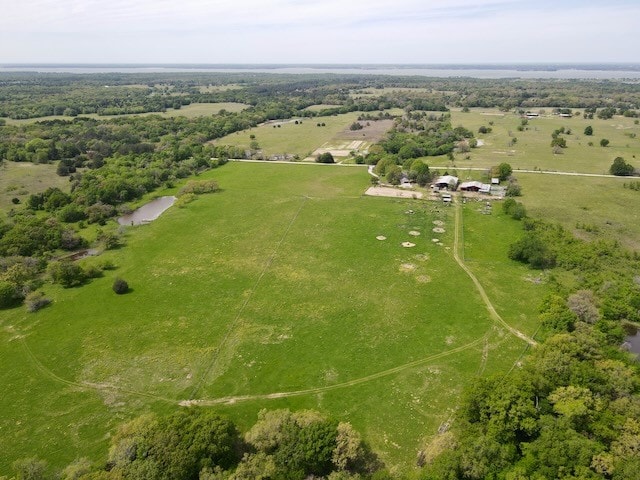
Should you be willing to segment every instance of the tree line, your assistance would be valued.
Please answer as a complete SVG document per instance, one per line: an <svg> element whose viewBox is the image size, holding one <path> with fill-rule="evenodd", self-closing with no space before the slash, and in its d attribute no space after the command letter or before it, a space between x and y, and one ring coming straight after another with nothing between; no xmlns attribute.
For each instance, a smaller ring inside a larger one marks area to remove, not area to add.
<svg viewBox="0 0 640 480"><path fill-rule="evenodd" d="M380 461L349 422L341 422L311 410L292 412L288 410L261 411L255 424L243 434L233 422L211 411L190 406L163 416L147 414L120 425L111 439L106 460L79 458L57 473L45 462L35 457L16 460L13 465L17 480L47 480L57 478L65 480L265 480L299 480L310 478L341 480L374 478L380 480L391 478Z"/></svg>

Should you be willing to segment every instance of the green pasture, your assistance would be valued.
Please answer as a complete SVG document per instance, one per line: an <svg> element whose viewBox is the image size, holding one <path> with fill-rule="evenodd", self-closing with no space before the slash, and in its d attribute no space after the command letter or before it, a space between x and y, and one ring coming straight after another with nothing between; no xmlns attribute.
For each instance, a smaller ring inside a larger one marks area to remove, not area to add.
<svg viewBox="0 0 640 480"><path fill-rule="evenodd" d="M69 181L68 177L61 177L56 174L57 165L41 164L35 164L28 162L5 162L0 163L0 211L6 211L15 206L12 201L13 198L18 198L22 204L28 198L30 194L42 192L50 187L57 187L64 191L69 191Z"/></svg>
<svg viewBox="0 0 640 480"><path fill-rule="evenodd" d="M523 196L519 200L524 203L530 216L559 223L579 237L587 240L596 239L617 240L630 249L640 250L640 223L637 211L640 200L640 192L623 187L624 184L638 179L619 177L612 178L584 177L520 173L516 175L523 190Z"/></svg>
<svg viewBox="0 0 640 480"><path fill-rule="evenodd" d="M108 115L88 114L81 114L77 116L98 119L106 119L119 117L159 115L166 118L183 116L189 118L214 115L218 114L221 110L225 110L229 112L238 112L250 107L249 105L232 102L222 102L218 103L194 103L183 106L179 109L169 109L165 112L149 112L137 114ZM59 115L17 120L6 118L5 120L8 125L17 125L27 123L32 123L51 120L72 120L77 117Z"/></svg>
<svg viewBox="0 0 640 480"><path fill-rule="evenodd" d="M502 112L496 109L472 109L467 114L455 109L451 111L453 127L462 126L472 131L485 144L468 152L456 154L453 164L445 157L430 160L430 165L466 167L488 167L504 162L510 163L514 168L524 169L606 174L614 158L620 156L633 165L640 167L640 125L635 124L634 119L615 115L611 120L585 119L581 115L570 118L562 118L551 114L552 108L541 109L547 112L538 118L529 119L524 131L516 130L521 123L520 115L510 112ZM562 154L554 154L550 145L553 131L562 128L571 129L571 135L562 135L566 140L568 148L562 149ZM492 132L487 134L478 133L479 126L492 127ZM611 141L607 148L600 147L600 141L603 137ZM584 129L590 125L594 131L592 136L584 136ZM510 144L514 136L517 140L515 144ZM589 146L588 142L593 142L593 146Z"/></svg>
<svg viewBox="0 0 640 480"><path fill-rule="evenodd" d="M298 155L301 159L309 156L315 149L327 144L340 143L344 142L342 134L348 132L348 126L358 119L359 112L349 113L326 117L298 119L298 124L293 120L266 123L254 128L231 134L216 140L216 144L237 146L248 150L252 141L249 135L255 135L255 140L258 144L259 148L265 155L286 154ZM318 123L325 123L325 126L318 126Z"/></svg>
<svg viewBox="0 0 640 480"><path fill-rule="evenodd" d="M540 305L534 299L543 297L547 292L546 277L543 272L532 270L508 259L508 252L510 245L524 234L521 222L510 218L502 212L502 202L492 202L491 213L487 214L484 201L468 200L464 207L464 227L463 234L464 248L462 252L465 262L479 279L500 315L510 324L530 336L534 336L538 325L537 318Z"/></svg>
<svg viewBox="0 0 640 480"><path fill-rule="evenodd" d="M219 193L202 196L183 208L173 207L152 224L127 228L125 247L102 254L118 267L81 288L64 289L48 285L43 288L54 304L32 315L21 307L3 311L0 320L0 380L5 387L0 402L0 474L6 474L13 459L37 454L59 468L80 455L103 460L110 433L119 422L144 412L176 410L180 401L195 400L225 413L243 426L253 423L260 408L316 408L355 425L393 470L415 464L416 454L452 415L463 387L477 375L508 372L527 345L493 322L471 280L453 259L454 208L424 201L362 196L370 182L365 169L322 165L283 165L234 162L201 176L216 178L222 189ZM499 214L483 215L469 202L464 207L464 256L505 320L530 335L537 329L534 310L545 290L544 282L532 284L529 271L505 258L505 246L519 234L519 223ZM133 291L120 297L110 289L116 275L126 279ZM434 221L444 222L445 233L433 233ZM407 241L416 244L413 248L401 247Z"/></svg>

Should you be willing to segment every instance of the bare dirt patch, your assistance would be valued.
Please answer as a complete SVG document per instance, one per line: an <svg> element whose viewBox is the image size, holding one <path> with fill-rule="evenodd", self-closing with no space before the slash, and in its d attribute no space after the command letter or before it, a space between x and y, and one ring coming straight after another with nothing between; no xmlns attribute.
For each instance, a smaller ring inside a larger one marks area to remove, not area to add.
<svg viewBox="0 0 640 480"><path fill-rule="evenodd" d="M445 233L445 229L441 227L436 227L431 230L435 233L441 233L439 234Z"/></svg>
<svg viewBox="0 0 640 480"><path fill-rule="evenodd" d="M415 236L419 236L421 233L418 231L414 230L407 232L410 234L408 235Z"/></svg>
<svg viewBox="0 0 640 480"><path fill-rule="evenodd" d="M382 241L386 240L387 238L387 237L382 235L378 235L376 238L377 240Z"/></svg>
<svg viewBox="0 0 640 480"><path fill-rule="evenodd" d="M402 272L411 272L415 270L417 268L416 265L408 263L405 263L400 265L399 270Z"/></svg>
<svg viewBox="0 0 640 480"><path fill-rule="evenodd" d="M420 275L416 276L416 281L423 284L431 282L431 277L430 277L427 275Z"/></svg>
<svg viewBox="0 0 640 480"><path fill-rule="evenodd" d="M365 191L365 195L371 196L392 197L407 198L411 198L422 199L422 193L418 192L402 190L388 187L379 187L370 187Z"/></svg>
<svg viewBox="0 0 640 480"><path fill-rule="evenodd" d="M415 247L415 244L410 242L404 242L400 245L405 248L410 248Z"/></svg>

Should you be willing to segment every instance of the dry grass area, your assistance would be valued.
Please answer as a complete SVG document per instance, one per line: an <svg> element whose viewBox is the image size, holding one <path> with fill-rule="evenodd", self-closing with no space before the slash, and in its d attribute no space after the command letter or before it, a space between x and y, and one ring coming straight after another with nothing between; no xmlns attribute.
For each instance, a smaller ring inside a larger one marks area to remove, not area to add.
<svg viewBox="0 0 640 480"><path fill-rule="evenodd" d="M386 120L366 121L362 121L358 122L364 127L360 130L353 130L347 129L339 134L339 138L347 139L360 140L366 141L371 143L375 143L383 139L384 135L393 127L393 120L385 119Z"/></svg>
<svg viewBox="0 0 640 480"><path fill-rule="evenodd" d="M386 119L384 120L378 120L358 121L364 127L359 130L352 130L348 127L337 133L333 139L315 150L304 161L314 161L316 156L329 151L334 157L343 158L349 157L352 152L359 154L366 154L370 146L382 140L387 132L393 127L393 120Z"/></svg>

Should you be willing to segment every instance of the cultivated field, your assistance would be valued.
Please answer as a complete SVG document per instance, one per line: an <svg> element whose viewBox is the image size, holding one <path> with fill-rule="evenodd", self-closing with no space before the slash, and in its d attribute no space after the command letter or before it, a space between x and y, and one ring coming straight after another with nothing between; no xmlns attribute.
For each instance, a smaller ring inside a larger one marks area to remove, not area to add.
<svg viewBox="0 0 640 480"><path fill-rule="evenodd" d="M217 178L222 192L202 197L182 208L172 207L155 222L128 230L126 247L102 254L119 268L78 289L44 288L55 304L32 315L21 308L4 311L0 321L0 380L6 388L0 400L0 473L7 472L12 459L38 454L59 467L84 454L96 458L104 455L109 433L118 422L149 410L163 411L194 403L225 412L242 425L251 424L260 408L317 408L355 425L391 467L414 464L416 454L451 416L463 387L479 374L507 373L528 345L492 319L471 277L454 261L455 208L419 200L362 196L370 182L365 169L320 165L278 165L235 162L201 176ZM480 203L469 202L460 210L465 228L458 233L460 252L504 320L530 336L536 329L536 307L546 291L544 278L533 278L529 270L506 259L507 245L520 234L518 223L499 214L483 215ZM126 279L134 291L118 297L110 289L115 274Z"/></svg>

